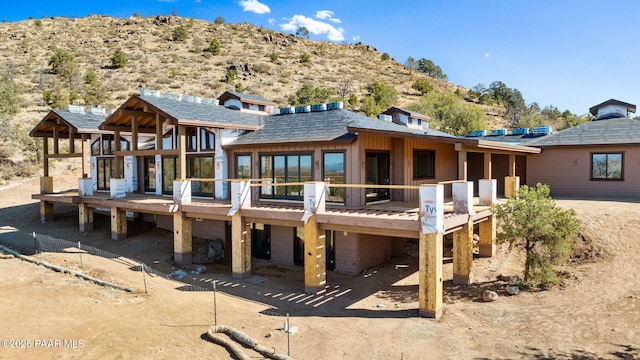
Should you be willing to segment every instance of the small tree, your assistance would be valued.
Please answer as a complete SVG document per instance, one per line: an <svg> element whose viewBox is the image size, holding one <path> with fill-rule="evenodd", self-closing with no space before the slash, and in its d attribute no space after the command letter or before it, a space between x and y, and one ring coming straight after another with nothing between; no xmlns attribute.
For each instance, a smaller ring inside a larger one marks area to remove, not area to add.
<svg viewBox="0 0 640 360"><path fill-rule="evenodd" d="M223 24L225 23L225 19L223 17L219 16L215 18L214 23L217 24Z"/></svg>
<svg viewBox="0 0 640 360"><path fill-rule="evenodd" d="M427 80L423 78L419 78L413 83L412 88L418 91L423 95L431 91L433 91L433 87Z"/></svg>
<svg viewBox="0 0 640 360"><path fill-rule="evenodd" d="M272 52L269 56L272 63L276 63L279 57L278 53L274 51L275 52Z"/></svg>
<svg viewBox="0 0 640 360"><path fill-rule="evenodd" d="M307 53L303 53L300 57L300 62L302 63L306 63L310 61L310 55Z"/></svg>
<svg viewBox="0 0 640 360"><path fill-rule="evenodd" d="M298 36L309 39L309 31L306 27L302 26L297 29L295 35Z"/></svg>
<svg viewBox="0 0 640 360"><path fill-rule="evenodd" d="M173 41L182 41L186 40L187 36L187 32L185 28L181 26L180 26L176 28L175 28L172 33L172 37Z"/></svg>
<svg viewBox="0 0 640 360"><path fill-rule="evenodd" d="M212 39L208 48L207 47L207 51L208 51L214 55L219 55L221 51L221 45L220 43L216 38Z"/></svg>
<svg viewBox="0 0 640 360"><path fill-rule="evenodd" d="M117 49L111 59L112 66L115 68L122 68L128 63L128 59L125 55L123 51L121 49Z"/></svg>
<svg viewBox="0 0 640 360"><path fill-rule="evenodd" d="M236 73L233 69L229 69L227 72L226 77L226 81L227 83L231 83L235 80L236 74Z"/></svg>
<svg viewBox="0 0 640 360"><path fill-rule="evenodd" d="M501 224L501 230L497 238L499 242L509 242L513 246L522 247L526 252L526 258L524 266L524 282L535 282L545 287L559 282L552 266L568 257L571 243L571 237L579 230L580 222L573 209L565 210L556 206L556 202L550 196L550 187L539 183L534 187L523 186L519 189L517 198L510 198L506 203L494 205L492 210Z"/></svg>
<svg viewBox="0 0 640 360"><path fill-rule="evenodd" d="M72 55L66 51L62 49L56 49L55 52L50 59L48 64L50 67L50 71L52 74L59 75L61 78L69 83L71 83L78 73L78 68Z"/></svg>
<svg viewBox="0 0 640 360"><path fill-rule="evenodd" d="M384 61L386 61L390 59L390 55L389 54L385 52L385 54L384 52L381 56L381 59Z"/></svg>

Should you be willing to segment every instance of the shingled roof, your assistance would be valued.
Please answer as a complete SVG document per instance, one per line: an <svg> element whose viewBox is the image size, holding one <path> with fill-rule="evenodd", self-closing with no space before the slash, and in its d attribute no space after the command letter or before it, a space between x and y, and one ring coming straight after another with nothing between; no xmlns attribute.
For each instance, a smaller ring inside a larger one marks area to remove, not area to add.
<svg viewBox="0 0 640 360"><path fill-rule="evenodd" d="M407 136L412 135L433 136L451 138L456 138L455 136L431 129L421 130L412 129L390 122L371 118L343 109L337 109L324 111L281 115L265 116L265 122L262 128L254 132L241 136L226 146L233 146L257 144L271 144L301 142L320 142L349 139L354 137L359 130L378 132L393 136Z"/></svg>
<svg viewBox="0 0 640 360"><path fill-rule="evenodd" d="M160 97L139 95L135 95L145 102L152 105L161 111L180 122L205 122L219 124L255 126L260 126L261 120L263 116L225 108L225 106L196 103L176 100Z"/></svg>
<svg viewBox="0 0 640 360"><path fill-rule="evenodd" d="M104 133L97 127L105 120L106 115L87 113L80 113L61 110L50 110L40 122L31 130L29 136L34 137L53 136L54 126L58 126L58 135L69 134L69 129L73 128L74 133L78 135L92 133Z"/></svg>
<svg viewBox="0 0 640 360"><path fill-rule="evenodd" d="M272 101L259 96L242 93L236 92L226 91L218 97L221 104L230 98L238 99L242 102L252 103L254 104L271 105L275 107L276 103Z"/></svg>
<svg viewBox="0 0 640 360"><path fill-rule="evenodd" d="M614 118L616 119L601 120L588 122L565 130L542 137L528 143L528 146L542 147L559 146L581 146L596 145L629 144L640 144L640 121L627 118Z"/></svg>

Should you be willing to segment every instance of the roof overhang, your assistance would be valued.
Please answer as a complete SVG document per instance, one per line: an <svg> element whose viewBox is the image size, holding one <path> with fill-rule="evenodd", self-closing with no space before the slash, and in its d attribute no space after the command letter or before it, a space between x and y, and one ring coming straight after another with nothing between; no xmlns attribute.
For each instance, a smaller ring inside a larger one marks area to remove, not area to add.
<svg viewBox="0 0 640 360"><path fill-rule="evenodd" d="M29 137L49 137L53 138L56 134L60 138L69 138L71 132L73 138L76 139L82 138L82 135L108 133L97 128L79 128L51 109L43 118L40 122L39 121L29 133Z"/></svg>

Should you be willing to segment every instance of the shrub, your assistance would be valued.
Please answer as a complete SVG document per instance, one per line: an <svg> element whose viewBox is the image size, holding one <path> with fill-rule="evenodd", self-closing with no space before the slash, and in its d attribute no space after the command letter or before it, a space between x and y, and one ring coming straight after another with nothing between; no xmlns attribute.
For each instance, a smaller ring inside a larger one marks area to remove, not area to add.
<svg viewBox="0 0 640 360"><path fill-rule="evenodd" d="M173 41L185 41L187 37L187 32L185 28L181 26L175 28L172 33L172 37Z"/></svg>
<svg viewBox="0 0 640 360"><path fill-rule="evenodd" d="M506 203L492 206L492 210L501 224L501 230L497 238L499 242L508 242L513 246L521 247L527 252L524 267L524 281L545 287L557 283L558 279L554 270L553 265L567 258L570 250L571 238L579 230L580 222L573 209L565 210L558 208L554 200L549 196L550 192L549 186L538 183L535 187L522 186L518 192L518 197L508 199Z"/></svg>
<svg viewBox="0 0 640 360"><path fill-rule="evenodd" d="M50 72L57 75L61 76L64 80L71 81L75 76L79 72L73 56L65 50L61 49L56 49L55 52L50 59L48 64L50 67Z"/></svg>
<svg viewBox="0 0 640 360"><path fill-rule="evenodd" d="M310 55L306 53L303 53L300 58L300 62L302 63L306 63L310 61Z"/></svg>
<svg viewBox="0 0 640 360"><path fill-rule="evenodd" d="M128 63L128 59L125 55L121 49L117 49L111 59L112 66L115 68L122 68Z"/></svg>
<svg viewBox="0 0 640 360"><path fill-rule="evenodd" d="M385 52L385 53L382 54L381 58L384 62L385 61L390 59L390 55L389 54Z"/></svg>
<svg viewBox="0 0 640 360"><path fill-rule="evenodd" d="M418 91L423 95L434 90L432 86L426 79L420 78L413 83L412 88Z"/></svg>
<svg viewBox="0 0 640 360"><path fill-rule="evenodd" d="M212 39L208 48L206 50L214 55L219 55L221 51L221 45L220 43L216 38Z"/></svg>
<svg viewBox="0 0 640 360"><path fill-rule="evenodd" d="M39 19L34 21L34 25L37 27L41 27L42 25L42 21Z"/></svg>
<svg viewBox="0 0 640 360"><path fill-rule="evenodd" d="M238 82L235 86L235 91L241 93L242 93L245 89L242 83L240 82Z"/></svg>
<svg viewBox="0 0 640 360"><path fill-rule="evenodd" d="M275 63L278 59L279 57L278 53L274 52L272 52L269 56L272 63Z"/></svg>
<svg viewBox="0 0 640 360"><path fill-rule="evenodd" d="M229 69L227 72L226 77L226 81L227 83L231 83L235 80L236 74L236 73L233 69Z"/></svg>
<svg viewBox="0 0 640 360"><path fill-rule="evenodd" d="M223 17L219 16L215 18L214 23L217 24L223 24L225 23L225 19Z"/></svg>

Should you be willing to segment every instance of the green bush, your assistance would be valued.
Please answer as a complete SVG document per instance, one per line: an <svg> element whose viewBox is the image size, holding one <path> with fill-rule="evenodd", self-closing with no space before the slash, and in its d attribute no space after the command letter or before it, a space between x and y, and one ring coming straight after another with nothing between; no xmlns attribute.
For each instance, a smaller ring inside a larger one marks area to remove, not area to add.
<svg viewBox="0 0 640 360"><path fill-rule="evenodd" d="M433 87L426 79L420 78L413 83L412 88L418 91L423 95L429 92L433 91Z"/></svg>
<svg viewBox="0 0 640 360"><path fill-rule="evenodd" d="M214 55L219 55L221 51L221 45L220 43L216 38L212 39L208 48L206 50Z"/></svg>
<svg viewBox="0 0 640 360"><path fill-rule="evenodd" d="M226 77L226 81L227 83L231 83L235 80L236 74L236 73L233 69L229 69L227 72Z"/></svg>
<svg viewBox="0 0 640 360"><path fill-rule="evenodd" d="M274 63L278 60L279 56L278 53L274 52L272 52L269 57L270 57L271 62Z"/></svg>
<svg viewBox="0 0 640 360"><path fill-rule="evenodd" d="M217 24L223 24L225 23L225 19L223 17L219 16L215 18L214 23Z"/></svg>
<svg viewBox="0 0 640 360"><path fill-rule="evenodd" d="M238 82L235 86L235 91L240 93L244 92L245 89L242 83L240 82Z"/></svg>
<svg viewBox="0 0 640 360"><path fill-rule="evenodd" d="M384 61L386 61L390 59L390 55L389 54L385 52L385 53L382 54L381 59Z"/></svg>
<svg viewBox="0 0 640 360"><path fill-rule="evenodd" d="M187 32L185 28L181 26L175 28L172 33L172 37L173 41L185 41L187 38Z"/></svg>
<svg viewBox="0 0 640 360"><path fill-rule="evenodd" d="M300 62L302 63L306 63L310 61L310 55L306 53L303 53L300 58Z"/></svg>
<svg viewBox="0 0 640 360"><path fill-rule="evenodd" d="M122 68L128 63L128 59L125 55L121 49L117 49L111 59L112 66L115 68Z"/></svg>
<svg viewBox="0 0 640 360"><path fill-rule="evenodd" d="M41 27L43 24L41 20L39 19L34 21L34 25L37 27Z"/></svg>

